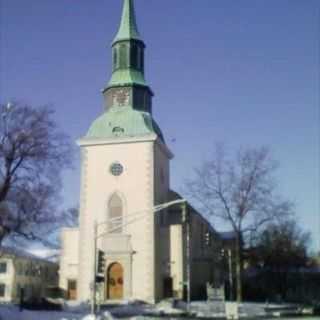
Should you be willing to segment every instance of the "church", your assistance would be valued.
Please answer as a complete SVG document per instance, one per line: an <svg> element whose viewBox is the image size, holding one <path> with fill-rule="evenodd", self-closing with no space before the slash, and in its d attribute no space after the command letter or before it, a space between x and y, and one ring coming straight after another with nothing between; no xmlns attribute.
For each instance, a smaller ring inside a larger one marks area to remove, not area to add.
<svg viewBox="0 0 320 320"><path fill-rule="evenodd" d="M138 31L133 0L124 0L123 9L119 30L112 43L113 70L110 81L103 91L104 107L101 114L91 125L86 135L78 141L81 152L81 174L79 228L64 228L61 235L62 243L60 266L60 286L69 298L88 302L92 297L93 287L96 286L96 298L103 302L109 300L137 299L153 303L167 297L186 298L197 298L205 295L207 283L218 283L221 278L218 254L221 242L218 234L205 219L175 192L170 189L170 160L174 157L167 145L163 133L153 117L153 92L147 83L144 75L145 59L145 45Z"/></svg>

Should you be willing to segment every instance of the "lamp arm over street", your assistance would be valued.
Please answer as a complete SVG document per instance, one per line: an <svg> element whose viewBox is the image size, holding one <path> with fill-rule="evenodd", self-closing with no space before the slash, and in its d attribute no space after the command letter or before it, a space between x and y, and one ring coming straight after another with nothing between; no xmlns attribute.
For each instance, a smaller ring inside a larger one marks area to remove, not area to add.
<svg viewBox="0 0 320 320"><path fill-rule="evenodd" d="M176 200L168 202L154 206L152 212L155 213L165 209L168 207L186 202L186 200L184 199L179 199L177 200ZM111 222L117 222L118 220L121 221L122 219L122 217L117 217L109 219L106 221L100 222L98 223L98 227L100 226L105 225ZM151 212L150 211L150 209L144 209L146 210L141 210L128 215L126 215L126 217L130 217L141 216L142 214L142 212L147 213Z"/></svg>
<svg viewBox="0 0 320 320"><path fill-rule="evenodd" d="M128 216L134 218L132 217L136 217L134 219L130 220L125 223L120 225L105 232L99 235L97 235L97 238L99 238L107 235L124 227L142 219L148 217L149 214L144 214L146 213L141 214L135 213L136 214L128 215ZM177 201L173 201L163 204L154 207L153 212L154 213L156 213L172 205L184 203L187 200L181 200ZM121 221L122 217L118 217L116 218L110 219L110 223L111 222ZM99 222L99 225L109 223L107 222L103 222L100 224ZM150 210L145 210L141 212L149 211Z"/></svg>
<svg viewBox="0 0 320 320"><path fill-rule="evenodd" d="M96 236L98 238L96 239L103 237L112 233L120 229L137 221L139 221L148 216L144 214L131 220L125 223L120 225L105 232Z"/></svg>

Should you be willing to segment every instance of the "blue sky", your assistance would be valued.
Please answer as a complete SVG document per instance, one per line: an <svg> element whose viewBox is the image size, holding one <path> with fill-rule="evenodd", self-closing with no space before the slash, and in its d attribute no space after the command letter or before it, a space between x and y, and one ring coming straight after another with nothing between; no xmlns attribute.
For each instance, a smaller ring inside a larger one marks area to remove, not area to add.
<svg viewBox="0 0 320 320"><path fill-rule="evenodd" d="M244 0L240 1L226 0L135 0L139 29L147 45L146 58L146 78L155 93L154 102L154 116L163 131L169 146L175 154L171 167L171 183L173 188L181 190L184 180L192 174L192 169L209 157L215 142L223 142L233 151L240 146L253 146L268 145L272 149L274 158L281 164L277 174L280 194L296 203L297 212L301 225L313 234L313 247L320 250L319 149L319 16L320 2L316 0ZM103 100L100 91L111 77L111 55L110 44L116 32L120 19L122 0L27 0L0 0L0 101L16 100L36 105L50 104L56 111L56 118L62 128L75 140L84 135L90 124L102 111ZM79 170L77 162L74 171L65 173L63 195L66 206L77 203L79 196Z"/></svg>

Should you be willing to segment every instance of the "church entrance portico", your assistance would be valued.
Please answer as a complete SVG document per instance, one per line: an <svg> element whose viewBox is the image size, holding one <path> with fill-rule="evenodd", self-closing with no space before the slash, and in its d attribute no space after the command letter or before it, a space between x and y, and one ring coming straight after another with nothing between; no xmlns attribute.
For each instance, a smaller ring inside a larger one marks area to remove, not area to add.
<svg viewBox="0 0 320 320"><path fill-rule="evenodd" d="M132 294L132 257L133 253L130 236L123 234L108 234L100 239L99 248L105 252L105 279L103 288L101 292L101 297L105 300L117 300L130 299Z"/></svg>
<svg viewBox="0 0 320 320"><path fill-rule="evenodd" d="M123 294L124 292L124 275L123 268L121 264L117 262L115 262L110 265L107 270L106 275L106 296L108 300L120 300L124 298Z"/></svg>

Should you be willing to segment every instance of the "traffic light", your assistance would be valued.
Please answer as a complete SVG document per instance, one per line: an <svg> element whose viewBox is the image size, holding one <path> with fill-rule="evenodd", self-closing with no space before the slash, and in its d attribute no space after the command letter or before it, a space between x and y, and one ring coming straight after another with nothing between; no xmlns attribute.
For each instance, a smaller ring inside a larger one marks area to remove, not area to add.
<svg viewBox="0 0 320 320"><path fill-rule="evenodd" d="M105 277L100 275L97 275L96 278L96 283L104 283L105 279Z"/></svg>
<svg viewBox="0 0 320 320"><path fill-rule="evenodd" d="M105 254L102 250L98 250L97 268L97 272L98 274L100 273L104 273L106 264L105 255Z"/></svg>

